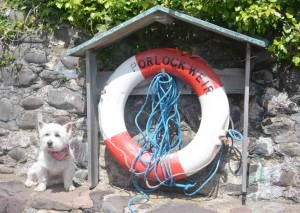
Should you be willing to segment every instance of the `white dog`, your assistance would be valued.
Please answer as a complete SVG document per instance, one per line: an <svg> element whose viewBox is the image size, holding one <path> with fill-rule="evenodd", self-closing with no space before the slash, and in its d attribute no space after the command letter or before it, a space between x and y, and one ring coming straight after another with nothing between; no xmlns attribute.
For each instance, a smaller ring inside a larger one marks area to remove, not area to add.
<svg viewBox="0 0 300 213"><path fill-rule="evenodd" d="M38 159L31 167L28 171L27 175L27 179L25 183L26 187L37 186L34 191L45 191L47 186L60 183L64 183L64 187L68 192L75 189L72 182L75 172L75 167L73 155L70 149L69 139L71 135L72 129L72 124L70 123L66 124L63 126L53 123L46 124L40 121L38 123L38 128L40 143L40 149Z"/></svg>

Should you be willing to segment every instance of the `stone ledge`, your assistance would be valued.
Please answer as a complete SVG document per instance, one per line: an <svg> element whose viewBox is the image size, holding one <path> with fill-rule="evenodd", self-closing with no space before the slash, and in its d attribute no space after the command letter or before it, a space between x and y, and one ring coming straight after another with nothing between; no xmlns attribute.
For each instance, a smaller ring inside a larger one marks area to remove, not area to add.
<svg viewBox="0 0 300 213"><path fill-rule="evenodd" d="M109 213L128 212L127 204L128 199L137 195L135 191L126 190L101 183L91 191L88 187L80 187L70 192L65 191L61 184L51 187L44 192L35 192L30 188L26 188L23 184L24 179L13 175L1 175L0 180L0 210L5 209L7 213L14 213L18 212L27 213L39 213L43 212L60 213L70 212L77 213L85 213L100 212ZM268 213L279 208L285 212L297 212L300 208L300 204L288 202L258 201L247 199L247 205L241 206L241 199L237 197L227 196L207 199L207 197L196 196L188 199L181 194L174 194L157 192L151 194L149 201L138 204L133 206L137 212L170 212L174 213L181 212L198 212L207 213L205 212L231 213L246 212L242 210L247 209L247 213L255 212Z"/></svg>

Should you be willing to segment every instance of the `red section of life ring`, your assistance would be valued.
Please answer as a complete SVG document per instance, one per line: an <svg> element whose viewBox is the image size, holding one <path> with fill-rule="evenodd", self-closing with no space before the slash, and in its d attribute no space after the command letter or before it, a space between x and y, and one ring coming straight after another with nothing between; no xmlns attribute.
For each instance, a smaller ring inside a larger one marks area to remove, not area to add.
<svg viewBox="0 0 300 213"><path fill-rule="evenodd" d="M147 78L159 73L163 68L169 74L177 77L188 83L196 94L200 96L209 92L211 92L215 89L222 86L221 82L212 69L202 58L177 50L173 49L152 49L136 55L136 59L139 67L144 77Z"/></svg>
<svg viewBox="0 0 300 213"><path fill-rule="evenodd" d="M120 164L122 166L129 171L131 167L130 162L133 162L134 158L140 152L140 147L136 145L132 138L130 136L128 132L123 132L111 138L110 141L105 140L105 143L112 154ZM168 158L171 165L172 171L174 175L174 179L182 179L186 177L186 175L179 161L176 153L172 153ZM139 160L135 163L134 171L145 171L146 166ZM163 180L163 175L161 165L158 165L156 172L158 176ZM146 176L151 180L156 180L155 173L152 169ZM147 162L151 156L151 153L147 152L140 157L146 162ZM126 154L126 156L123 155Z"/></svg>

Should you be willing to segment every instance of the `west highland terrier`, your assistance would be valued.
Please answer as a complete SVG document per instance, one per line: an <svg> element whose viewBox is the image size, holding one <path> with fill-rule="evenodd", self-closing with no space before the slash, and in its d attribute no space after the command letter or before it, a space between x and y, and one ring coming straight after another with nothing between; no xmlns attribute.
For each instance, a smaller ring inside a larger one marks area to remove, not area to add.
<svg viewBox="0 0 300 213"><path fill-rule="evenodd" d="M71 123L66 124L63 126L53 123L44 123L40 121L38 123L38 130L40 143L39 145L40 147L38 159L31 167L28 171L25 186L29 187L36 186L35 191L45 191L46 187L54 184L63 183L64 187L67 191L71 191L75 189L75 188L72 182L75 172L75 165L73 155L70 149L69 138L71 137L72 127Z"/></svg>

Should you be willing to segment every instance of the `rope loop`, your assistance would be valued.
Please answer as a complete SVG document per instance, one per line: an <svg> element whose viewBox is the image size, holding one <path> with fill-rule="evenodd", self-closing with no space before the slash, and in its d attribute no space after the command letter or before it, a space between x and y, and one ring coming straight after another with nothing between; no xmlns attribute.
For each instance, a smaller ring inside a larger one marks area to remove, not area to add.
<svg viewBox="0 0 300 213"><path fill-rule="evenodd" d="M229 137L230 137L234 140L238 141L242 141L243 139L243 135L238 131L233 129L229 129L231 130L228 130L228 133Z"/></svg>

